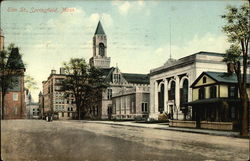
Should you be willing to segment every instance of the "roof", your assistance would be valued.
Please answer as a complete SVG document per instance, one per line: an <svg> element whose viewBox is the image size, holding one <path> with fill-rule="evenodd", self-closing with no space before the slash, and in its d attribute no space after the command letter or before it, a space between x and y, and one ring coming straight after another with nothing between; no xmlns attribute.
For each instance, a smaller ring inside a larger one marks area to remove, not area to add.
<svg viewBox="0 0 250 161"><path fill-rule="evenodd" d="M184 106L194 105L205 104L209 104L223 102L223 101L230 102L239 102L240 100L241 99L233 98L208 98L210 99L205 99L192 101L190 102L184 103ZM199 106L202 107L207 107L205 106ZM215 105L214 107L216 107Z"/></svg>
<svg viewBox="0 0 250 161"><path fill-rule="evenodd" d="M224 72L215 72L207 71L209 72L204 72L195 80L191 86L192 87L200 80L203 75L207 75L208 76L212 79L218 83L237 83L238 81L237 82L237 77L235 73L231 74ZM250 76L248 73L247 78L247 82L250 83Z"/></svg>
<svg viewBox="0 0 250 161"><path fill-rule="evenodd" d="M7 62L8 67L12 69L25 69L24 62L23 64L22 58L19 52L19 49L17 48L13 48L11 51L10 55Z"/></svg>
<svg viewBox="0 0 250 161"><path fill-rule="evenodd" d="M170 71L178 68L182 68L191 64L194 64L195 62L212 63L221 64L225 62L221 61L220 61L208 59L207 60L203 58L199 58L199 56L205 56L203 57L210 56L221 57L222 60L224 55L223 53L219 53L211 52L200 51L200 52L195 53L191 55L186 56L176 60L172 59L168 59L168 60L164 65L150 70L150 76L152 76L163 73L164 72Z"/></svg>
<svg viewBox="0 0 250 161"><path fill-rule="evenodd" d="M121 73L122 77L129 83L140 84L149 84L149 78L148 74L142 74L126 73ZM100 69L103 74L103 77L104 75L106 81L111 82L112 80L112 74L109 73L112 73L115 69L115 67L110 67L112 68Z"/></svg>
<svg viewBox="0 0 250 161"><path fill-rule="evenodd" d="M102 26L101 22L99 20L95 33L95 35L100 34L106 35L105 34L105 33Z"/></svg>
<svg viewBox="0 0 250 161"><path fill-rule="evenodd" d="M149 84L149 76L146 74L140 74L126 73L122 73L122 76L126 79L128 83L143 84Z"/></svg>

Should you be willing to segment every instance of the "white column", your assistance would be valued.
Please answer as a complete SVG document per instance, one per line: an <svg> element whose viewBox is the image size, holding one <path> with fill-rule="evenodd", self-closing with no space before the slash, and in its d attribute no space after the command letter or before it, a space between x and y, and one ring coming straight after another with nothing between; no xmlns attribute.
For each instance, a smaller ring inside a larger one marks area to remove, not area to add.
<svg viewBox="0 0 250 161"><path fill-rule="evenodd" d="M154 90L155 94L155 99L154 112L155 114L158 113L158 84L156 80L154 84L155 84L155 92Z"/></svg>
<svg viewBox="0 0 250 161"><path fill-rule="evenodd" d="M168 82L165 78L164 81L164 112L167 112L168 114L168 108L167 104L168 100Z"/></svg>
<svg viewBox="0 0 250 161"><path fill-rule="evenodd" d="M179 113L180 103L180 81L178 76L176 76L175 79L176 86L175 87L175 103L177 110L176 114Z"/></svg>

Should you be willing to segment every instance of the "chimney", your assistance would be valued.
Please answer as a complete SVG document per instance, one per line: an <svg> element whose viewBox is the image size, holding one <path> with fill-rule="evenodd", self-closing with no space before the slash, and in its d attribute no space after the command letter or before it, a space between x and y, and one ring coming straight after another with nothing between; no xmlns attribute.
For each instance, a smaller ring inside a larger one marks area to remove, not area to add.
<svg viewBox="0 0 250 161"><path fill-rule="evenodd" d="M56 74L56 70L51 70L51 74Z"/></svg>
<svg viewBox="0 0 250 161"><path fill-rule="evenodd" d="M228 74L233 74L234 72L234 64L230 62L228 63L227 64L227 70Z"/></svg>
<svg viewBox="0 0 250 161"><path fill-rule="evenodd" d="M60 74L63 74L61 75L65 74L65 68L62 68L61 66L60 70Z"/></svg>

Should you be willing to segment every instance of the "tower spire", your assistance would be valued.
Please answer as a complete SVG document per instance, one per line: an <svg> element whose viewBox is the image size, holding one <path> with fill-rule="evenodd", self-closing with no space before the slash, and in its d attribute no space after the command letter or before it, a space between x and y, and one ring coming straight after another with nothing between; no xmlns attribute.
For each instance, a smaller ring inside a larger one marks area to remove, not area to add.
<svg viewBox="0 0 250 161"><path fill-rule="evenodd" d="M95 33L95 35L105 35L105 33L102 26L101 21L99 20Z"/></svg>

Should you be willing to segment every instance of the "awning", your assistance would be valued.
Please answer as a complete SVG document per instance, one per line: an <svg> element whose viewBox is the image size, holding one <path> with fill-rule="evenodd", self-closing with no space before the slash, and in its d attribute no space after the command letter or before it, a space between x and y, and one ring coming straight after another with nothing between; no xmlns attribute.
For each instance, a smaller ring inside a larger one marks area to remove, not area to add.
<svg viewBox="0 0 250 161"><path fill-rule="evenodd" d="M231 102L229 103L236 102L240 102L240 99L230 98L209 98L211 99L206 99L198 100L190 102L185 103L182 105L189 106L195 105L206 104L218 103L225 102Z"/></svg>

